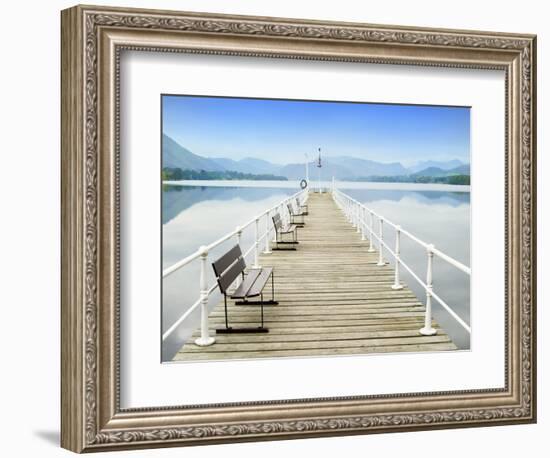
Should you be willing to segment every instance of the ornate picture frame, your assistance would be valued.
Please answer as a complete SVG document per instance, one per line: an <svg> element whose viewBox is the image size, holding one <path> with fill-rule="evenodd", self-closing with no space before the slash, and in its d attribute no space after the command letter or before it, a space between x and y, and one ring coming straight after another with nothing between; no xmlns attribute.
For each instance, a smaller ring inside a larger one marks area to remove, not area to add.
<svg viewBox="0 0 550 458"><path fill-rule="evenodd" d="M62 185L62 292L61 317L62 403L61 446L73 451L82 452L262 440L526 423L536 422L536 36L528 35L284 19L85 6L78 6L62 11ZM125 50L372 63L503 70L506 76L505 111L506 186L505 257L505 388L448 392L398 393L392 395L315 398L223 404L126 409L120 408L119 295L120 256L119 247L119 124L120 54Z"/></svg>

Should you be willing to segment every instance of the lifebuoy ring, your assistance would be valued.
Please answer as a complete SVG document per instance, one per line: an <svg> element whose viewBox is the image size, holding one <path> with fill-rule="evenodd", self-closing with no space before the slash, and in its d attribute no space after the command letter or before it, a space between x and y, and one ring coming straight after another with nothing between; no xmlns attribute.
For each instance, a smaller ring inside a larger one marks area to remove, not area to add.
<svg viewBox="0 0 550 458"><path fill-rule="evenodd" d="M304 179L302 179L300 183L300 185L301 189L305 189L308 185L307 181Z"/></svg>

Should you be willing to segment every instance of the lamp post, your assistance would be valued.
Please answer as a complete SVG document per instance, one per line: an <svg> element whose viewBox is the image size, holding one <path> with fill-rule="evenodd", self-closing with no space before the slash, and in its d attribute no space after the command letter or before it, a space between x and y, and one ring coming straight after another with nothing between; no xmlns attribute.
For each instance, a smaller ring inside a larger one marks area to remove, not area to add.
<svg viewBox="0 0 550 458"><path fill-rule="evenodd" d="M318 180L319 194L321 194L321 169L322 165L321 160L321 149L319 146L318 151L319 155L318 156L317 169L318 167Z"/></svg>

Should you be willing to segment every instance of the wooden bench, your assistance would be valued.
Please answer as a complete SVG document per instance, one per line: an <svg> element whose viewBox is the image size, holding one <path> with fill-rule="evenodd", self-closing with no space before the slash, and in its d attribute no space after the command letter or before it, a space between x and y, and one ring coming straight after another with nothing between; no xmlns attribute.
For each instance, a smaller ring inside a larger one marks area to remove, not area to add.
<svg viewBox="0 0 550 458"><path fill-rule="evenodd" d="M271 249L274 250L296 250L294 245L298 244L297 230L298 226L294 224L284 225L279 213L275 213L272 217L273 224L275 229L275 242L276 246ZM292 234L292 241L285 241L282 236L286 234ZM287 247L283 248L279 247L280 244L285 245L292 245L291 247Z"/></svg>
<svg viewBox="0 0 550 458"><path fill-rule="evenodd" d="M216 333L245 333L268 332L268 328L264 327L264 313L263 308L264 304L275 305L279 304L274 299L274 281L273 268L255 268L249 269L245 275L247 267L239 245L237 244L212 264L219 288L224 297L225 323L225 328L217 329ZM261 325L258 327L234 328L229 325L227 303L228 296L232 299L237 299L235 305L260 305L261 311L260 313ZM263 294L263 290L271 276L271 300L264 301ZM239 276L243 279L240 285L230 294L228 290ZM260 301L250 301L249 298L254 298L260 296Z"/></svg>
<svg viewBox="0 0 550 458"><path fill-rule="evenodd" d="M291 202L287 202L287 207L290 217L290 223L295 225L299 227L304 227L305 223L304 219L305 213L301 210L297 212L295 210ZM297 218L302 218L298 221Z"/></svg>
<svg viewBox="0 0 550 458"><path fill-rule="evenodd" d="M307 216L308 214L308 206L309 205L300 203L300 201L298 197L296 197L296 201L297 207L302 213L302 214Z"/></svg>

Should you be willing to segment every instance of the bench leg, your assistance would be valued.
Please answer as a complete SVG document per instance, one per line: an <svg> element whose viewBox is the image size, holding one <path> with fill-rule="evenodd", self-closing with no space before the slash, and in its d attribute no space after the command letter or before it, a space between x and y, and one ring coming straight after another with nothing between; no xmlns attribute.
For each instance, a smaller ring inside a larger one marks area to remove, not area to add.
<svg viewBox="0 0 550 458"><path fill-rule="evenodd" d="M287 245L294 245L298 243L299 242L293 241L284 241L279 239L279 237L277 237L275 242L276 244L277 245L271 249L274 250L281 250L279 251L291 250L296 251L296 249L295 247L283 248L279 247L280 244Z"/></svg>
<svg viewBox="0 0 550 458"><path fill-rule="evenodd" d="M269 329L264 327L263 318L263 306L262 304L261 317L262 322L261 326L257 327L235 328L228 326L227 301L227 297L224 293L225 324L225 328L216 329L216 333L219 334L242 333L267 333ZM251 303L245 302L246 305ZM238 302L235 303L238 304Z"/></svg>
<svg viewBox="0 0 550 458"><path fill-rule="evenodd" d="M237 301L236 300L235 305L278 305L278 302L274 300L268 300L264 301L262 300L258 301L254 301L240 300L242 301Z"/></svg>
<svg viewBox="0 0 550 458"><path fill-rule="evenodd" d="M261 313L261 326L263 329L264 325L264 312L263 307L264 303L263 298L263 291L261 294L261 307L260 305Z"/></svg>
<svg viewBox="0 0 550 458"><path fill-rule="evenodd" d="M229 327L231 328L226 328L216 329L216 333L219 334L231 334L236 333L234 334L243 333L265 333L269 332L269 329L264 327L248 328L233 328Z"/></svg>
<svg viewBox="0 0 550 458"><path fill-rule="evenodd" d="M296 225L298 227L303 227L305 226L305 222L303 220L301 221L296 221L296 217L293 217L291 223Z"/></svg>
<svg viewBox="0 0 550 458"><path fill-rule="evenodd" d="M227 302L227 296L224 292L224 303L225 321L225 325L228 330L229 328L228 323L228 319Z"/></svg>
<svg viewBox="0 0 550 458"><path fill-rule="evenodd" d="M303 214L301 215L290 215L292 216L291 221L292 224L294 224L299 227L304 227L306 223L305 224L305 220ZM301 221L297 221L298 218L301 218Z"/></svg>

